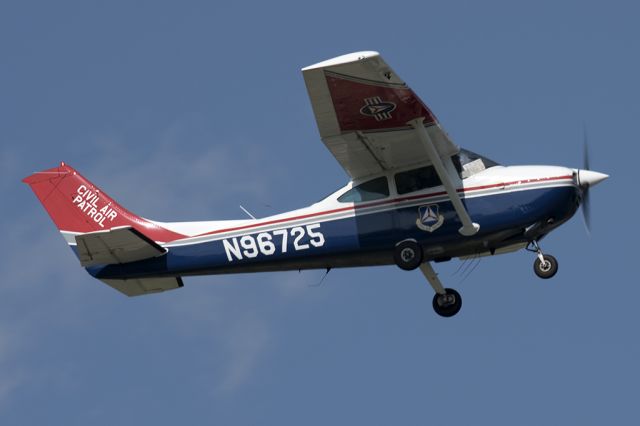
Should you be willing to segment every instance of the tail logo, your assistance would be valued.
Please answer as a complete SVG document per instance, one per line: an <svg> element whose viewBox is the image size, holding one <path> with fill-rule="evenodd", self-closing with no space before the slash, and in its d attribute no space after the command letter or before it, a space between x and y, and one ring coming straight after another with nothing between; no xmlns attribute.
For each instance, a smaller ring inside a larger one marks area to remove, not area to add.
<svg viewBox="0 0 640 426"><path fill-rule="evenodd" d="M118 217L118 213L112 208L110 203L105 204L100 208L100 200L99 191L93 191L89 189L84 185L80 185L77 189L73 202L85 215L91 219L103 229L105 226L105 221L108 220L111 222Z"/></svg>
<svg viewBox="0 0 640 426"><path fill-rule="evenodd" d="M387 120L392 118L391 112L393 112L396 108L396 104L392 102L387 101L383 101L379 96L364 99L365 104L360 110L360 114L370 117L374 117L376 121L380 121Z"/></svg>

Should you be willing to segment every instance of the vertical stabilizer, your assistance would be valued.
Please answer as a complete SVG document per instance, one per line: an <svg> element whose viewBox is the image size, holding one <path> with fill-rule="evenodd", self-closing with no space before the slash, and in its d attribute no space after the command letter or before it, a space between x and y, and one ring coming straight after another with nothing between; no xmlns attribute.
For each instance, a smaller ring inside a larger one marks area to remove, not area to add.
<svg viewBox="0 0 640 426"><path fill-rule="evenodd" d="M129 226L135 229L151 240L162 243L182 238L185 236L166 229L127 210L81 175L75 169L62 162L58 167L34 173L22 180L29 185L48 213L57 227L65 236L68 242L74 243L74 235L107 230L117 227Z"/></svg>

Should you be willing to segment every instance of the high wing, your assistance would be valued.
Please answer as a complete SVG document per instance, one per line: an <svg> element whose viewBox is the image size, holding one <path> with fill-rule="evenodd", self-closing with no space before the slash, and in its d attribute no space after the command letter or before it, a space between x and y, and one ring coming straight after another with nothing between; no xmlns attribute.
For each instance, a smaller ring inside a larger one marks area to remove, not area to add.
<svg viewBox="0 0 640 426"><path fill-rule="evenodd" d="M81 234L75 236L79 258L83 267L105 264L122 264L159 256L165 254L167 250L148 238L138 231L129 226L124 226L103 231L99 231Z"/></svg>
<svg viewBox="0 0 640 426"><path fill-rule="evenodd" d="M423 118L422 122L434 147L441 158L448 158L460 150L448 137L431 111L387 64L378 52L356 52L331 59L302 69L303 74L321 137L327 147L353 180L387 170L432 163L410 121Z"/></svg>
<svg viewBox="0 0 640 426"><path fill-rule="evenodd" d="M432 164L445 189L462 224L459 231L462 235L471 236L478 232L480 226L472 221L457 191L459 180L451 159L459 150L442 129L431 111L395 73L377 52L357 52L338 57L307 67L302 70L322 140L353 180L385 171L412 166Z"/></svg>

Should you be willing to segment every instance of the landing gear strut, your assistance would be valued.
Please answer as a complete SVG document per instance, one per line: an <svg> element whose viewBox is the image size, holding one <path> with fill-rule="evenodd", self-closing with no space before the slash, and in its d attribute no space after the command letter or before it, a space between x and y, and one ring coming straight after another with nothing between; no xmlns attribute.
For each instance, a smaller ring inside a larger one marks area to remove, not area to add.
<svg viewBox="0 0 640 426"><path fill-rule="evenodd" d="M552 277L557 273L558 269L558 263L555 257L543 253L538 244L537 241L532 241L533 249L528 249L538 254L533 266L535 274L539 277L544 279L548 279Z"/></svg>
<svg viewBox="0 0 640 426"><path fill-rule="evenodd" d="M444 288L436 273L429 262L426 262L419 265L420 269L436 293L434 296L432 304L435 312L439 315L445 317L451 317L455 315L460 311L462 304L462 300L460 294L455 290L448 288Z"/></svg>

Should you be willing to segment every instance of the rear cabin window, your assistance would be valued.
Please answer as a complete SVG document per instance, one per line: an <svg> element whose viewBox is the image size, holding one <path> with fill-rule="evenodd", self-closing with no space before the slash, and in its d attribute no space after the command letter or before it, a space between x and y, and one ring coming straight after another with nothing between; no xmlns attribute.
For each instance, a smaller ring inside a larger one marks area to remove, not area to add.
<svg viewBox="0 0 640 426"><path fill-rule="evenodd" d="M338 201L343 203L352 202L360 202L371 201L385 198L389 196L389 189L387 177L381 177L361 184L353 188L346 192L338 198Z"/></svg>
<svg viewBox="0 0 640 426"><path fill-rule="evenodd" d="M429 166L398 173L395 176L395 181L398 194L404 194L442 185L442 184L433 166Z"/></svg>

